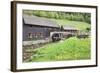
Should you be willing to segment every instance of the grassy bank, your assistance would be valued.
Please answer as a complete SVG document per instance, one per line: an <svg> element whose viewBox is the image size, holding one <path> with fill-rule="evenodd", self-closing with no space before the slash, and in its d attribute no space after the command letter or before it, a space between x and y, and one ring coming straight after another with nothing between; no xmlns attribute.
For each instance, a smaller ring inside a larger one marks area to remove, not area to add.
<svg viewBox="0 0 100 73"><path fill-rule="evenodd" d="M73 37L68 39L67 39L63 41L60 41L55 43L51 43L44 46L35 50L33 53L33 55L29 61L30 62L49 61L65 60L79 60L86 59L90 59L90 38L83 39L79 39L75 37Z"/></svg>
<svg viewBox="0 0 100 73"><path fill-rule="evenodd" d="M87 29L85 28L90 28L92 26L88 23L79 21L72 21L65 19L50 19L54 21L55 21L60 25L65 25L72 26L80 30L85 31Z"/></svg>

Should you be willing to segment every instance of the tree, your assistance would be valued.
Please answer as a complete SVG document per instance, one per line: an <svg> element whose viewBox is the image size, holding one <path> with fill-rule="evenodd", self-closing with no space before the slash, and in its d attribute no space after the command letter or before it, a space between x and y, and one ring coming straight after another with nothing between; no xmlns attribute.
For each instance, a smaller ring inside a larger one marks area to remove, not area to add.
<svg viewBox="0 0 100 73"><path fill-rule="evenodd" d="M88 32L92 29L88 27L89 28L86 28L87 33Z"/></svg>
<svg viewBox="0 0 100 73"><path fill-rule="evenodd" d="M85 22L90 24L91 22L91 14L90 13L86 13L74 12L66 12L54 11L50 11L36 10L23 10L23 12L24 14L33 15L41 17L49 18L58 19L65 19L75 21L80 21Z"/></svg>

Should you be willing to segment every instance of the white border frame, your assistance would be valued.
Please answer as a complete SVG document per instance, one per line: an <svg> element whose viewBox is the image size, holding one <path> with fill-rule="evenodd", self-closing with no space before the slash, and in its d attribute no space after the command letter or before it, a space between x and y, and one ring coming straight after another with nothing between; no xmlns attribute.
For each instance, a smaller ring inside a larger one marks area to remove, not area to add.
<svg viewBox="0 0 100 73"><path fill-rule="evenodd" d="M34 68L32 69L42 68L46 68L59 67L63 67L76 66L91 65L96 65L96 34L95 36L96 32L96 8L91 8L79 7L75 7L67 6L69 7L65 6L57 6L45 5L47 6L43 5L39 5L25 4L17 4L17 16L16 14L17 18L17 25L16 23L17 27L17 49L16 47L17 51L17 69L30 69ZM61 11L65 12L63 11L70 12L82 12L91 13L91 30L92 30L91 37L92 41L91 39L91 59L89 60L80 60L68 61L64 61L48 62L37 62L31 63L33 62L27 63L23 63L22 60L22 23L23 25L22 18L22 11L23 9L30 10L28 9L33 10L40 10L55 11Z"/></svg>

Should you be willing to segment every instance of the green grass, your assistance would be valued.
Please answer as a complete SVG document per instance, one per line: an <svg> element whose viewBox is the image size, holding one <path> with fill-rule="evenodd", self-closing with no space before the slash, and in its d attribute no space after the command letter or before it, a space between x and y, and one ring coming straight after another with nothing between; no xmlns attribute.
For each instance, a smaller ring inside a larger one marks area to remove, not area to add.
<svg viewBox="0 0 100 73"><path fill-rule="evenodd" d="M50 19L54 21L55 21L60 25L67 25L72 26L80 30L86 30L86 28L90 28L91 26L91 25L85 22L76 21L72 21L65 19L67 20L61 19Z"/></svg>
<svg viewBox="0 0 100 73"><path fill-rule="evenodd" d="M79 39L75 37L74 37L67 39L62 42L51 43L44 46L40 48L37 48L34 52L32 58L28 61L31 62L36 62L49 61L53 61L68 60L79 60L86 59L90 59L90 38L83 39Z"/></svg>

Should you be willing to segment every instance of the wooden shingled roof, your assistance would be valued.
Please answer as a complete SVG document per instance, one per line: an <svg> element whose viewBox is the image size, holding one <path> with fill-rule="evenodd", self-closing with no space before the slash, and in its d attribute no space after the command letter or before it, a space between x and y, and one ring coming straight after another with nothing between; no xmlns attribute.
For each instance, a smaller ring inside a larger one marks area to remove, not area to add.
<svg viewBox="0 0 100 73"><path fill-rule="evenodd" d="M46 18L36 16L32 15L31 16L27 15L23 15L23 20L25 24L33 25L40 26L55 27L59 27L59 26L56 22Z"/></svg>

